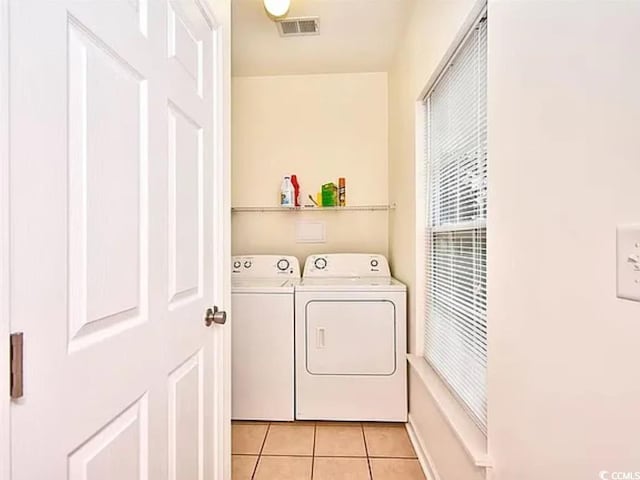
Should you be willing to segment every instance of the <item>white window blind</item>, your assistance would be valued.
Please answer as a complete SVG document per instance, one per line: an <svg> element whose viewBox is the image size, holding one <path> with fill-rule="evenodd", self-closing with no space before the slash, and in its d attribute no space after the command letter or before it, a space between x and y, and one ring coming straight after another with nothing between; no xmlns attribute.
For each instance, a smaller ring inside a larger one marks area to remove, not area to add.
<svg viewBox="0 0 640 480"><path fill-rule="evenodd" d="M487 205L487 21L485 16L470 32L427 97L425 102L427 139L426 164L427 179L426 258L426 305L424 351L425 357L465 407L479 427L486 432L486 361L487 346L486 229Z"/></svg>

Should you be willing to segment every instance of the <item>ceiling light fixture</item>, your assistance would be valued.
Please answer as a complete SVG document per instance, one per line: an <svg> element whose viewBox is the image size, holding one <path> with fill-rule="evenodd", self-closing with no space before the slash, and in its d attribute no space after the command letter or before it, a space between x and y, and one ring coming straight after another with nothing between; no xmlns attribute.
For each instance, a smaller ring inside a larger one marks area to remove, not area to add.
<svg viewBox="0 0 640 480"><path fill-rule="evenodd" d="M270 16L275 19L283 18L288 12L291 4L291 0L263 0L265 9Z"/></svg>

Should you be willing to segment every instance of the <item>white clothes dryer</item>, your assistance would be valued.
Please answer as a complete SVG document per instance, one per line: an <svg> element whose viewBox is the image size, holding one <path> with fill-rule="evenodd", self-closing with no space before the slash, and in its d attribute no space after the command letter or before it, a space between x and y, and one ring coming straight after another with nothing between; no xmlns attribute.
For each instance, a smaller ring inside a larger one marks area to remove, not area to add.
<svg viewBox="0 0 640 480"><path fill-rule="evenodd" d="M296 418L302 420L374 421L406 422L407 418L406 349L406 286L391 277L387 260L383 255L367 254L327 254L309 256L306 260L301 284L296 287L295 299L296 375Z"/></svg>
<svg viewBox="0 0 640 480"><path fill-rule="evenodd" d="M246 255L233 257L232 264L232 418L237 420L294 421L294 287L300 280L300 266L296 257L271 255Z"/></svg>

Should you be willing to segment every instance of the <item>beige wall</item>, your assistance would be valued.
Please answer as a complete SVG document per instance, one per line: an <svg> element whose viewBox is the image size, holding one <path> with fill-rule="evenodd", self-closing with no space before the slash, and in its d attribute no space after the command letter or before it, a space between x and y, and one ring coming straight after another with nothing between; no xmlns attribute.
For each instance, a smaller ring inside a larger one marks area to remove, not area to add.
<svg viewBox="0 0 640 480"><path fill-rule="evenodd" d="M615 298L615 228L618 223L640 222L638 138L640 119L640 3L633 1L489 1L489 193L489 452L494 464L492 480L531 480L543 478L578 480L598 479L600 470L640 472L640 407L640 377L637 352L640 335L640 304ZM414 225L414 108L416 99L475 3L470 1L417 0L406 40L389 75L390 127L390 197L399 207L390 217L390 254L400 278L415 286ZM465 480L475 477L475 471L418 377L410 374L410 410L418 432L427 447L442 480Z"/></svg>
<svg viewBox="0 0 640 480"><path fill-rule="evenodd" d="M415 224L416 220L415 199L415 133L416 103L427 83L467 18L476 2L472 0L415 0L407 30L407 34L399 48L392 68L389 73L389 193L391 201L397 203L397 209L390 215L389 230L389 256L395 268L395 275L409 286L408 322L410 352L416 352L416 327L416 243ZM440 475L441 480L475 480L482 477L483 471L477 468L466 453L421 381L412 371L409 377L409 409L417 434L428 448L433 462Z"/></svg>
<svg viewBox="0 0 640 480"><path fill-rule="evenodd" d="M284 174L297 174L305 199L308 192L314 195L323 183L337 180L341 176L347 179L347 205L388 204L388 134L387 73L366 73L362 74L341 74L261 77L237 77L233 79L232 162L233 206L278 206L280 185ZM283 253L297 255L302 262L309 253L328 252L363 252L388 253L388 212L346 212L326 211L322 212L252 213L233 213L233 254L266 253ZM327 242L323 244L297 244L295 237L295 225L298 220L325 221Z"/></svg>
<svg viewBox="0 0 640 480"><path fill-rule="evenodd" d="M417 101L430 78L475 4L475 0L416 0L405 37L399 47L389 75L389 199L397 204L397 209L390 215L389 254L396 267L395 275L413 287L416 273L415 245L415 110ZM409 304L410 345L415 345L415 305L411 300Z"/></svg>
<svg viewBox="0 0 640 480"><path fill-rule="evenodd" d="M599 470L640 472L640 370L639 365L640 303L616 299L615 230L618 223L640 222L640 1L574 1L570 2L490 1L489 38L489 246L489 442L497 480L554 478L566 480L597 480Z"/></svg>

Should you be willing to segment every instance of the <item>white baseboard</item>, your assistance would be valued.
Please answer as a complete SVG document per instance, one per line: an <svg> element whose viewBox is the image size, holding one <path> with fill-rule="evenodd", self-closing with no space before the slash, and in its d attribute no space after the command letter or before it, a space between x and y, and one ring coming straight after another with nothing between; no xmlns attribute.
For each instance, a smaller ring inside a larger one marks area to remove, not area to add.
<svg viewBox="0 0 640 480"><path fill-rule="evenodd" d="M424 443L415 428L414 425L411 413L409 413L406 427L409 437L418 457L419 462L425 475L428 480L441 480L441 479Z"/></svg>

